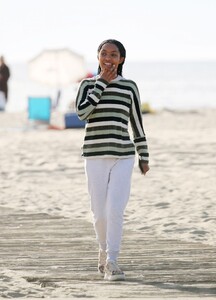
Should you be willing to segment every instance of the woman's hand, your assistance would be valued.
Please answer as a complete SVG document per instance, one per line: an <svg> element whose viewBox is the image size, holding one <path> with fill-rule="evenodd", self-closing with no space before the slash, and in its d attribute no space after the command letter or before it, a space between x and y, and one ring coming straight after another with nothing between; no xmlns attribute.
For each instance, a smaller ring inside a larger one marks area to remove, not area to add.
<svg viewBox="0 0 216 300"><path fill-rule="evenodd" d="M103 69L102 69L100 74L100 78L105 80L105 81L109 82L116 78L117 76L117 69L115 65L108 65Z"/></svg>
<svg viewBox="0 0 216 300"><path fill-rule="evenodd" d="M141 174L146 175L146 174L150 169L150 168L147 162L139 160L139 166L141 173Z"/></svg>

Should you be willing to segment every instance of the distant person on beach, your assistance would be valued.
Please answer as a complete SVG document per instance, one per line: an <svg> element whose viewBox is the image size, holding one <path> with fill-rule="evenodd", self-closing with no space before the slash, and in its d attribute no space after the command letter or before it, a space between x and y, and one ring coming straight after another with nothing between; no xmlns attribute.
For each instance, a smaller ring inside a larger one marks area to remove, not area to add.
<svg viewBox="0 0 216 300"><path fill-rule="evenodd" d="M7 83L10 76L10 72L9 67L5 64L4 57L2 56L0 56L0 94L1 100L0 98L1 103L0 105L2 108L3 111L6 104L8 99L8 83Z"/></svg>
<svg viewBox="0 0 216 300"><path fill-rule="evenodd" d="M126 79L122 76L122 71L126 56L126 51L123 45L117 40L110 39L102 42L99 46L97 52L97 56L99 63L97 76L81 80L76 99L76 107L79 118L87 121L83 149L83 155L85 159L85 169L88 183L88 187L94 220L94 226L99 246L98 270L104 277L104 279L112 281L125 279L125 274L119 267L117 263L121 245L123 226L123 221L124 211L128 202L130 194L131 179L135 158L135 149L139 157L139 166L142 174L146 174L149 170L148 157L149 157L146 138L142 122L142 117L139 93L136 83L134 81ZM133 143L129 135L128 127L129 120L133 131Z"/></svg>

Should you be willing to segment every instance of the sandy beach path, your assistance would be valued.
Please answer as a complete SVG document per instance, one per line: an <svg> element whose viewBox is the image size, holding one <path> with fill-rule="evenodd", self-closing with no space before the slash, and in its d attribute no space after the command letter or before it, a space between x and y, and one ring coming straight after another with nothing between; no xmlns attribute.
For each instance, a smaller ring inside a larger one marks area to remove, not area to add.
<svg viewBox="0 0 216 300"><path fill-rule="evenodd" d="M29 213L1 207L0 234L0 254L1 258L0 265L1 277L0 294L1 298L41 298L45 297L56 298L131 298L159 297L159 299L166 297L199 297L216 296L216 251L214 247L197 243L181 242L174 240L157 239L153 236L140 235L135 234L131 231L126 231L122 248L122 253L119 262L126 273L128 279L124 282L116 282L112 283L104 281L97 273L97 251L91 224L84 220L78 220L53 216L43 213L39 214Z"/></svg>
<svg viewBox="0 0 216 300"><path fill-rule="evenodd" d="M216 300L216 222L215 209L216 187L215 183L216 173L216 157L215 153L216 137L216 111L210 109L193 112L174 112L165 110L152 115L144 115L144 121L149 143L151 172L145 177L140 175L137 165L135 165L132 180L131 196L125 214L125 231L119 263L128 277L125 282L112 283L106 282L97 274L97 246L92 226L81 148L84 133L83 129L59 130L35 129L28 125L26 114L15 114L4 113L0 114L0 298L98 298L147 299L151 297L159 299L184 299L211 297ZM54 114L53 123L62 126L64 115Z"/></svg>

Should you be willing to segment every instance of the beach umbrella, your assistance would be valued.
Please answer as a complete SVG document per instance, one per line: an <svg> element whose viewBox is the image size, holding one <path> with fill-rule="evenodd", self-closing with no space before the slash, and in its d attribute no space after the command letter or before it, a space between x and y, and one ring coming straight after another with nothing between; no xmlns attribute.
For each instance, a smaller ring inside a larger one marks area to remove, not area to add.
<svg viewBox="0 0 216 300"><path fill-rule="evenodd" d="M28 66L28 70L30 79L46 85L60 89L78 81L86 75L87 71L85 65L84 57L74 52L69 49L52 49L50 50L45 50L43 51L33 59L29 61Z"/></svg>

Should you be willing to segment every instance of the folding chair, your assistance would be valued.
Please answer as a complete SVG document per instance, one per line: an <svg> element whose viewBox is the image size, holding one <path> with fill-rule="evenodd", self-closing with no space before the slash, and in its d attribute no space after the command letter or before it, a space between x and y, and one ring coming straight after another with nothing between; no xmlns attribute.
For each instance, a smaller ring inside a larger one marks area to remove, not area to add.
<svg viewBox="0 0 216 300"><path fill-rule="evenodd" d="M52 105L51 102L51 98L49 97L28 97L28 118L29 120L40 121L46 123L50 123Z"/></svg>

